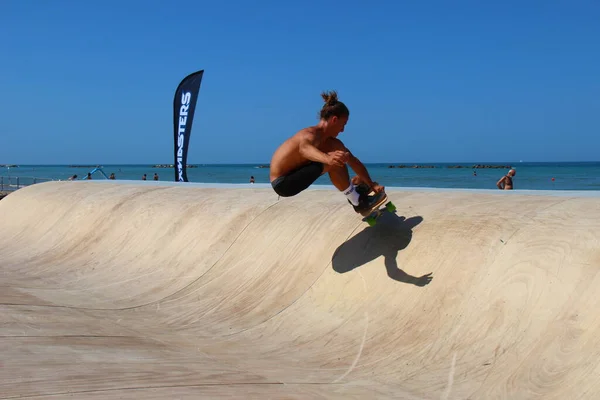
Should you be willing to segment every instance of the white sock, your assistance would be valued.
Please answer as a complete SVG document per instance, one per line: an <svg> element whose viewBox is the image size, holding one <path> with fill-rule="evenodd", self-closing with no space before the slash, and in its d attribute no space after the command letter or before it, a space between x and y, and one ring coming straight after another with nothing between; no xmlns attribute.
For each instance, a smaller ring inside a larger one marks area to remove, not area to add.
<svg viewBox="0 0 600 400"><path fill-rule="evenodd" d="M344 195L348 198L353 205L356 206L359 204L359 195L355 189L354 185L350 183L350 185L347 189L343 191Z"/></svg>

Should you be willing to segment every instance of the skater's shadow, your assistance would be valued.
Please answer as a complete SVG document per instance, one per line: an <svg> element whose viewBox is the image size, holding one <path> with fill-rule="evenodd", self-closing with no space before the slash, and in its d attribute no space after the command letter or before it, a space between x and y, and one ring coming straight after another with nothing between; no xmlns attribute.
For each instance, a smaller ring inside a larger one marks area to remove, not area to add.
<svg viewBox="0 0 600 400"><path fill-rule="evenodd" d="M419 286L425 286L432 280L431 273L419 277L411 276L398 267L396 258L399 252L408 246L412 238L412 229L424 220L419 216L407 218L386 211L377 221L375 226L366 228L337 248L332 259L333 269L339 273L346 273L383 255L388 276L394 280Z"/></svg>

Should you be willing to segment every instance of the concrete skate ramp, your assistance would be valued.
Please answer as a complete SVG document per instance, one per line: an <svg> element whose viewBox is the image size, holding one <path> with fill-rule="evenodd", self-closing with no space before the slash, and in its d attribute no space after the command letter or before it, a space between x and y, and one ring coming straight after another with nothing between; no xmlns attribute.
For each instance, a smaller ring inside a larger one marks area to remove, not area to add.
<svg viewBox="0 0 600 400"><path fill-rule="evenodd" d="M177 185L154 186L142 183L50 182L23 188L0 201L0 398L75 399L175 399L222 398L349 399L384 398L405 399L591 399L600 397L600 199L591 197L526 195L515 192L442 192L389 190L398 212L384 215L375 227L368 227L335 190L309 190L296 197L278 199L269 188L217 188Z"/></svg>

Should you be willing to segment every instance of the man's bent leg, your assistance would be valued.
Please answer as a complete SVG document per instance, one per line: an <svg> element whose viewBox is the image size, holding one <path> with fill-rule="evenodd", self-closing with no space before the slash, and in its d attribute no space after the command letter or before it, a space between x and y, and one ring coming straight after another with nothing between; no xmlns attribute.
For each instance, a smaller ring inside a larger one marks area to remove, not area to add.
<svg viewBox="0 0 600 400"><path fill-rule="evenodd" d="M324 171L329 173L330 179L333 185L346 196L349 202L354 206L358 206L359 202L359 194L355 191L355 186L351 183L347 165L340 166L326 165ZM323 146L321 150L329 154L330 153L336 151L347 151L347 150L340 141L335 140L331 140Z"/></svg>
<svg viewBox="0 0 600 400"><path fill-rule="evenodd" d="M325 165L324 172L328 172L332 183L338 190L343 191L347 189L351 184L348 169L346 163L341 167L330 165ZM347 151L347 150L342 143L336 140L332 140L325 144L321 150L326 153L330 153L336 151Z"/></svg>
<svg viewBox="0 0 600 400"><path fill-rule="evenodd" d="M332 183L338 190L343 191L347 189L351 185L348 169L346 165L341 167L333 166L329 166L328 171L330 179Z"/></svg>
<svg viewBox="0 0 600 400"><path fill-rule="evenodd" d="M369 196L367 192L361 193L357 192L355 183L356 179L350 180L348 168L346 164L340 167L337 166L326 165L324 171L329 173L332 184L346 196L348 200L354 208L356 212L362 213L381 201L384 195L383 193L377 194L374 196ZM338 141L334 142L324 150L328 153L336 150L347 151Z"/></svg>
<svg viewBox="0 0 600 400"><path fill-rule="evenodd" d="M282 197L290 197L296 195L310 186L314 181L320 177L323 172L323 164L315 162L310 163L302 166L291 172L287 175L279 177L271 182L272 186L276 193Z"/></svg>

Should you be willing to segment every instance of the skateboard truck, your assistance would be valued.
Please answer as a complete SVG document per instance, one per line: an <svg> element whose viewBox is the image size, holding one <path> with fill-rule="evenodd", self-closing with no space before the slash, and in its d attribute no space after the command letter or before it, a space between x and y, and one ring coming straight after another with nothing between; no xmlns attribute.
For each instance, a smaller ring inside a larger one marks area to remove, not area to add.
<svg viewBox="0 0 600 400"><path fill-rule="evenodd" d="M394 212L396 209L395 205L390 201L388 201L385 205L384 207L379 206L373 210L372 211L371 213L363 218L363 221L368 222L369 226L373 226L376 224L376 220L387 210L389 212Z"/></svg>

